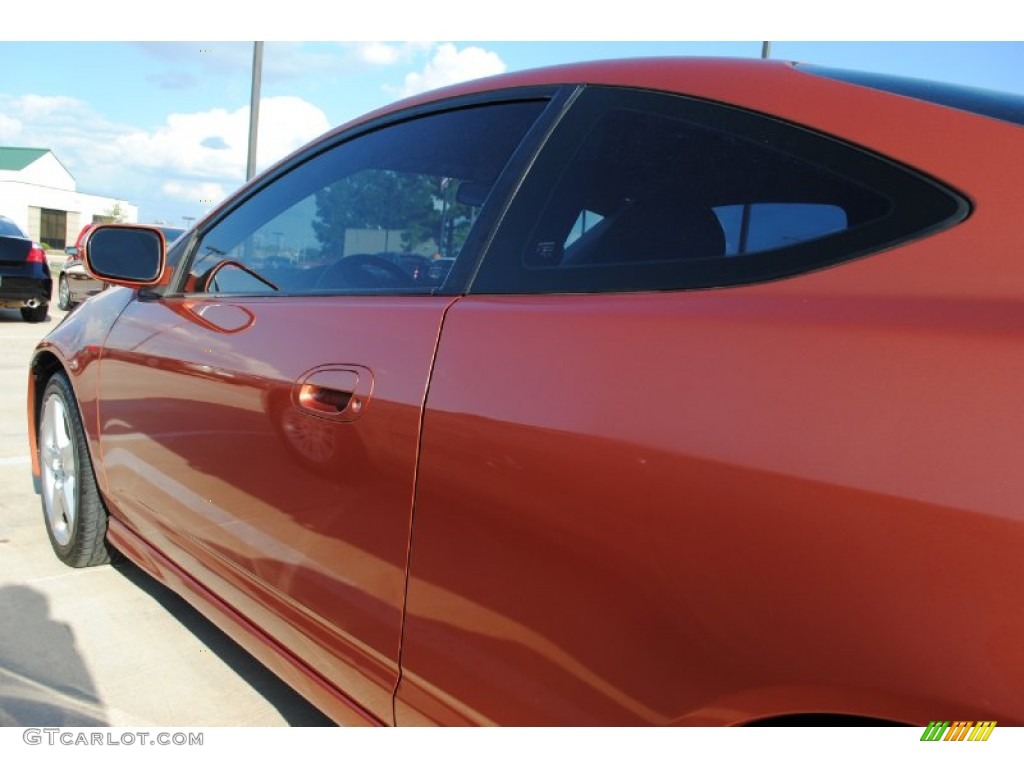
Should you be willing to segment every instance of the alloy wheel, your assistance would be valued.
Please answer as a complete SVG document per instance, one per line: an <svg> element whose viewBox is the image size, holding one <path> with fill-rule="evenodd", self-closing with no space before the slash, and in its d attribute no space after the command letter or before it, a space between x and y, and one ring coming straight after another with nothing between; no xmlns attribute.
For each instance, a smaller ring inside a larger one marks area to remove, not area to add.
<svg viewBox="0 0 1024 768"><path fill-rule="evenodd" d="M70 289L66 278L62 277L59 281L59 305L61 309L65 310L69 309L71 304Z"/></svg>
<svg viewBox="0 0 1024 768"><path fill-rule="evenodd" d="M40 430L40 457L44 511L47 523L56 543L62 547L68 546L73 536L78 514L77 501L77 464L66 404L58 394L51 393L44 402Z"/></svg>

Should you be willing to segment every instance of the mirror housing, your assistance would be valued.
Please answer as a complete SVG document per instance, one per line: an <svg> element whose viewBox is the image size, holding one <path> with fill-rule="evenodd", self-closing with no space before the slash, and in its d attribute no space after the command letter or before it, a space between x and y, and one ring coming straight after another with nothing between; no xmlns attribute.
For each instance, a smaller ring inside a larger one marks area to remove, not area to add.
<svg viewBox="0 0 1024 768"><path fill-rule="evenodd" d="M156 228L137 225L113 225L103 224L91 230L82 246L86 270L94 277L109 283L135 288L162 284L170 277L165 274L166 245L163 234Z"/></svg>

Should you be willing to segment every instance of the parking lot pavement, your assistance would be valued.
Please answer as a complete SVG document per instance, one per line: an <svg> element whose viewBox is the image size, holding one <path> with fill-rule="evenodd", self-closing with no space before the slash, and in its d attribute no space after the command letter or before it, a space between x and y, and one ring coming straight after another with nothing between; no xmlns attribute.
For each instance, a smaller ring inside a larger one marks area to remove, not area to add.
<svg viewBox="0 0 1024 768"><path fill-rule="evenodd" d="M161 727L324 725L329 721L182 600L129 563L72 570L56 560L43 527L40 502L32 487L28 453L25 396L28 362L35 343L64 316L52 302L49 321L35 325L23 323L17 310L0 310L0 726L138 726Z"/></svg>

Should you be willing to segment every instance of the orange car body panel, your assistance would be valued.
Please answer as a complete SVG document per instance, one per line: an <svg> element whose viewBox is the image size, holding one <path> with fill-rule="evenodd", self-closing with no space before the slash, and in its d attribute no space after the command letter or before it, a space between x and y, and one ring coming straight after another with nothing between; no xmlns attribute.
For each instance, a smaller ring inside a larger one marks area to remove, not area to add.
<svg viewBox="0 0 1024 768"><path fill-rule="evenodd" d="M127 309L108 339L101 367L100 443L107 493L127 524L162 552L174 552L177 561L227 603L286 646L340 690L360 692L356 697L379 721L390 722L398 662L409 533L421 411L441 317L451 298L431 297L388 300L374 297L169 300L135 303ZM366 384L358 419L331 419L301 406L296 384L328 378L307 373L323 366L360 373ZM225 324L245 318L245 326L211 331L212 319Z"/></svg>
<svg viewBox="0 0 1024 768"><path fill-rule="evenodd" d="M806 294L767 286L681 295L464 299L447 316L425 419L400 696L431 720L514 723L666 723L722 708L721 699L765 691L729 716L744 720L786 706L776 698L790 680L824 681L836 691L885 691L862 715L927 721L928 712L901 703L927 691L929 702L958 701L978 717L1007 720L1024 705L1024 670L1010 640L1024 636L1024 617L1005 609L1024 597L1021 510L1024 480L1015 465L1023 447L1017 382L1024 376L1021 329L1009 332L1020 309L1007 301L988 308L974 301L834 295L823 280L804 279ZM981 641L983 665L954 664Z"/></svg>
<svg viewBox="0 0 1024 768"><path fill-rule="evenodd" d="M73 314L41 345L72 375L102 490L114 513L111 538L147 570L177 589L338 721L410 724L729 724L789 713L832 712L916 723L949 715L1024 724L1024 510L1024 411L1024 238L1019 221L1024 141L1020 126L811 75L782 62L648 60L591 64L500 76L408 100L364 118L484 90L555 83L598 83L678 92L748 108L810 127L915 168L964 195L974 209L955 227L837 266L771 283L701 291L622 295L309 298L127 301L121 288L90 300L90 324ZM346 422L300 412L296 383L325 364L372 385L364 415ZM318 427L299 439L337 447L324 464L287 447L297 418Z"/></svg>
<svg viewBox="0 0 1024 768"><path fill-rule="evenodd" d="M1018 385L1024 378L1024 238L1017 222L1024 157L1020 127L788 70L740 64L687 73L685 91L776 114L862 144L933 174L977 204L969 220L945 232L829 269L769 284L707 291L629 296L467 297L447 316L425 417L398 722L479 723L731 723L790 712L829 711L922 722L945 705L978 717L1020 722L1024 708L1024 660L1014 648L1024 637L1024 615L1007 609L1024 601L1022 548L1024 426ZM647 62L614 69L613 82L670 90L680 81Z"/></svg>
<svg viewBox="0 0 1024 768"><path fill-rule="evenodd" d="M42 392L35 387L35 378L40 368L48 369L51 364L58 366L68 374L77 399L91 455L94 459L99 456L99 432L97 420L98 394L98 364L107 334L119 315L135 296L133 291L120 288L99 293L88 315L73 312L65 316L57 328L50 332L37 347L29 377L28 410L29 436L33 477L37 483L40 476L38 461L38 447L36 443L36 428L40 404L36 396ZM96 464L98 479L102 488L101 467Z"/></svg>

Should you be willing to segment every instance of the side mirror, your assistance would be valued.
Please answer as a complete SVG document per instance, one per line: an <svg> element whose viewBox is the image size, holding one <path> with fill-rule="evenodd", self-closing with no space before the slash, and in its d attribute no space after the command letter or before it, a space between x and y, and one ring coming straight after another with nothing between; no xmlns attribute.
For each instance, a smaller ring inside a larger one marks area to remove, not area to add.
<svg viewBox="0 0 1024 768"><path fill-rule="evenodd" d="M154 286L164 280L165 246L164 237L160 231L151 227L131 225L100 225L89 232L83 245L86 269L92 276L110 283L132 287Z"/></svg>

